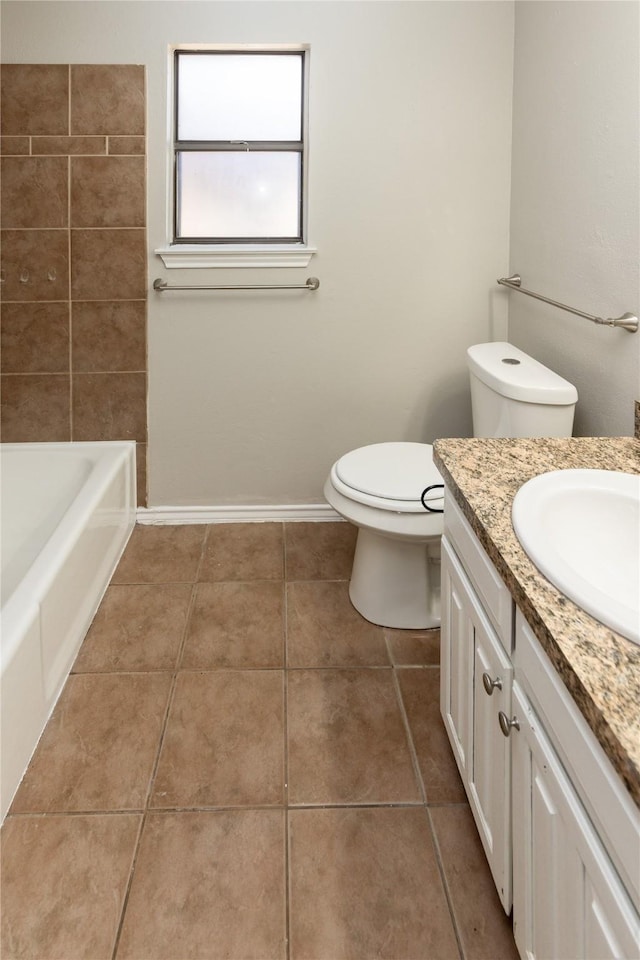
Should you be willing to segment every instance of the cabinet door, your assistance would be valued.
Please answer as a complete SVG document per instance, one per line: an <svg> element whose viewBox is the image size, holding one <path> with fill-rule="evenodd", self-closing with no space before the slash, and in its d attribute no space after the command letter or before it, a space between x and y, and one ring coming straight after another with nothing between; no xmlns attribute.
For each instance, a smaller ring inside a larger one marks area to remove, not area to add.
<svg viewBox="0 0 640 960"><path fill-rule="evenodd" d="M514 936L521 956L533 960L560 958L567 960L638 958L640 946L638 916L625 891L554 751L519 685L513 683L512 708L520 729L512 728L510 739L512 743L513 895Z"/></svg>
<svg viewBox="0 0 640 960"><path fill-rule="evenodd" d="M501 734L498 721L499 710L509 713L512 670L510 662L480 605L470 582L450 544L442 538L441 707L443 718L500 898L506 913L511 909L511 886L510 753L509 744ZM485 673L491 690L489 694L484 686Z"/></svg>
<svg viewBox="0 0 640 960"><path fill-rule="evenodd" d="M511 704L512 666L488 621L482 612L473 610L474 638L473 757L472 773L469 784L469 800L503 907L508 914L511 908L511 799L510 744L501 732L498 719L500 710L510 717Z"/></svg>
<svg viewBox="0 0 640 960"><path fill-rule="evenodd" d="M459 562L447 540L442 538L441 576L441 713L462 779L467 790L471 771L472 751L474 640L473 622L471 617L466 578Z"/></svg>

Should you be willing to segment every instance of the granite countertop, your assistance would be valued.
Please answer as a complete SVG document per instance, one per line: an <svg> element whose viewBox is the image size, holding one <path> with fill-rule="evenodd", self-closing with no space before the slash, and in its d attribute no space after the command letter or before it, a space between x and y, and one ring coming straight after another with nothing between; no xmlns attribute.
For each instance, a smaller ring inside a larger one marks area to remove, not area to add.
<svg viewBox="0 0 640 960"><path fill-rule="evenodd" d="M640 646L605 627L559 592L537 569L521 548L510 521L513 497L521 485L538 474L557 469L590 468L640 474L640 440L629 438L509 439L470 439L439 439L434 445L434 460L473 529L589 725L636 802L640 807Z"/></svg>

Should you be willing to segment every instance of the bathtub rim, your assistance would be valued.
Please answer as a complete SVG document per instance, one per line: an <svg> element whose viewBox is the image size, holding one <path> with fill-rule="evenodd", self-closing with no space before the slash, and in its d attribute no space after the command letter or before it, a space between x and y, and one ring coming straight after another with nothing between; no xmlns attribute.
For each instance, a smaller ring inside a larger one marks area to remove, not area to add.
<svg viewBox="0 0 640 960"><path fill-rule="evenodd" d="M71 441L48 443L0 443L0 479L2 470L2 451L24 452L28 449L42 448L49 452L59 451L69 455L76 452L91 456L91 452L99 453L85 482L62 516L57 526L37 556L29 570L0 609L2 640L0 644L0 677L9 666L16 653L22 633L27 630L38 610L40 596L53 584L59 564L52 564L52 559L60 557L62 551L65 558L84 527L90 514L101 498L104 486L133 454L134 484L135 490L135 441ZM135 520L135 501L132 505ZM60 537L64 537L64 543L59 543ZM32 591L35 583L38 590Z"/></svg>

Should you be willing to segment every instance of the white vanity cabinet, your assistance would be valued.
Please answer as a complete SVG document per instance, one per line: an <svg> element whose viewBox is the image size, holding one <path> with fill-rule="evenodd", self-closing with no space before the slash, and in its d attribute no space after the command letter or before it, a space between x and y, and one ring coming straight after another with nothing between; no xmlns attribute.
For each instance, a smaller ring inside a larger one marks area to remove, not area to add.
<svg viewBox="0 0 640 960"><path fill-rule="evenodd" d="M517 610L515 634L515 680L512 693L512 718L518 726L511 726L513 850L513 915L515 940L522 957L542 958L555 957L597 960L640 957L640 814L521 613Z"/></svg>
<svg viewBox="0 0 640 960"><path fill-rule="evenodd" d="M494 626L485 612L450 542L444 537L442 545L442 636L447 639L441 650L441 700L443 717L475 820L503 907L508 914L511 908L511 888L510 747L499 728L498 715L501 710L510 716L512 671L511 662Z"/></svg>
<svg viewBox="0 0 640 960"><path fill-rule="evenodd" d="M639 957L640 946L637 915L621 882L558 758L526 696L516 681L513 688L512 706L518 727L512 727L513 864L513 920L516 945L522 958L577 960L603 960Z"/></svg>
<svg viewBox="0 0 640 960"><path fill-rule="evenodd" d="M640 821L638 809L554 669L451 495L447 492L442 552L441 701L442 715L501 900L508 913L513 902L514 935L522 960L601 960L640 957Z"/></svg>

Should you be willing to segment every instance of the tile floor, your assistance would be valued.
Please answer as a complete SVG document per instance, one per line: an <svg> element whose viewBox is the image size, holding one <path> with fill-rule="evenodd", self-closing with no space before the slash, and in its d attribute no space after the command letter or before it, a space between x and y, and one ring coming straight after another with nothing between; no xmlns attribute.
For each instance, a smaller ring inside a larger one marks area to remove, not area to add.
<svg viewBox="0 0 640 960"><path fill-rule="evenodd" d="M439 715L438 632L393 631L368 624L349 605L347 589L355 532L345 523L263 523L172 527L136 527L2 829L2 957L47 960L188 960L352 960L451 960L500 960L517 957L509 923L499 904Z"/></svg>

